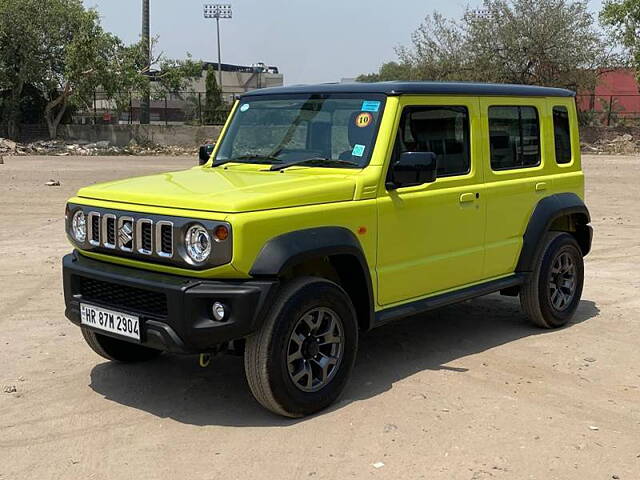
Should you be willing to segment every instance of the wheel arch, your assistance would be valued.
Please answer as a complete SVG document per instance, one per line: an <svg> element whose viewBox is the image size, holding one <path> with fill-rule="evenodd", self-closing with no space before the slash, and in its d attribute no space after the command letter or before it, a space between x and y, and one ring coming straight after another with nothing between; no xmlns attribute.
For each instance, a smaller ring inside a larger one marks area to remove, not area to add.
<svg viewBox="0 0 640 480"><path fill-rule="evenodd" d="M274 277L285 278L290 275L301 274L318 274L336 282L345 290L352 300L361 330L369 330L372 326L374 314L374 305L373 288L368 266L362 247L353 232L343 227L318 227L291 232L272 238L261 249L249 273L254 277ZM329 268L324 269L322 265Z"/></svg>
<svg viewBox="0 0 640 480"><path fill-rule="evenodd" d="M516 270L518 272L529 272L533 270L536 258L544 235L550 231L564 231L573 235L576 239L584 257L590 252L592 240L592 229L589 224L591 220L590 214L586 206L580 197L573 193L561 193L546 197L538 202L529 220L523 239L523 244Z"/></svg>

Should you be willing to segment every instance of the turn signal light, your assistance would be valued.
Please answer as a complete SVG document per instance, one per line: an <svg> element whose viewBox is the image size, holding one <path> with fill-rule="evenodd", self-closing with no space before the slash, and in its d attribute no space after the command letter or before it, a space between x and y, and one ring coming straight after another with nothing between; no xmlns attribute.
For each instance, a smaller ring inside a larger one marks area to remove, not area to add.
<svg viewBox="0 0 640 480"><path fill-rule="evenodd" d="M229 234L229 229L225 226L220 225L215 229L214 234L215 238L219 241L224 241L228 238Z"/></svg>

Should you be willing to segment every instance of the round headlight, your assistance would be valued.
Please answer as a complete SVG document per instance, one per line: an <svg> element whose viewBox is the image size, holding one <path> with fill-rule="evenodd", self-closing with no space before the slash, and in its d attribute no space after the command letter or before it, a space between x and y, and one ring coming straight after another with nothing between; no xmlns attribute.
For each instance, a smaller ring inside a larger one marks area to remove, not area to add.
<svg viewBox="0 0 640 480"><path fill-rule="evenodd" d="M87 235L87 228L86 217L83 211L79 210L73 216L72 221L71 232L73 237L76 241L80 243L84 243L86 239Z"/></svg>
<svg viewBox="0 0 640 480"><path fill-rule="evenodd" d="M188 256L196 263L201 263L205 261L209 258L211 251L211 238L209 233L201 224L195 224L188 229L185 238L185 245Z"/></svg>

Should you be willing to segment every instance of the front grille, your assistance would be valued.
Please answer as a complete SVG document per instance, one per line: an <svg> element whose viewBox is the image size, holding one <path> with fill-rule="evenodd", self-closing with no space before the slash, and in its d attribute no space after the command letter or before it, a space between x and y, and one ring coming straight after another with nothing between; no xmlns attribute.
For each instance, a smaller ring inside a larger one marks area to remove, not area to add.
<svg viewBox="0 0 640 480"><path fill-rule="evenodd" d="M82 299L91 302L96 302L115 309L119 308L130 311L162 317L167 317L167 299L165 294L137 288L120 285L84 277L80 277L79 281L80 285L80 292Z"/></svg>
<svg viewBox="0 0 640 480"><path fill-rule="evenodd" d="M80 209L87 215L87 242L78 242L74 240L70 227L71 222L67 222L67 232L74 244L82 250L103 254L162 264L175 265L185 268L201 270L231 262L233 241L230 237L213 245L209 261L196 265L188 257L184 248L179 248L184 241L184 234L195 223L201 224L213 234L219 226L223 226L230 232L232 227L228 223L215 220L197 219L106 209L95 207L71 205L71 214Z"/></svg>

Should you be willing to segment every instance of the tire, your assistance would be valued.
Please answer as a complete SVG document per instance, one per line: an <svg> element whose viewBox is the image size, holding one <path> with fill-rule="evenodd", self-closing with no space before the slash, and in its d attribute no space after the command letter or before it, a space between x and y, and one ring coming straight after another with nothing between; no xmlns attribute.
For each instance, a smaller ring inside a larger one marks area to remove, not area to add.
<svg viewBox="0 0 640 480"><path fill-rule="evenodd" d="M342 393L351 374L357 353L358 339L358 326L355 311L350 299L344 290L333 282L318 277L304 277L293 280L282 287L260 330L247 339L245 350L245 372L251 392L258 402L267 409L282 416L297 418L315 413L331 405Z"/></svg>
<svg viewBox="0 0 640 480"><path fill-rule="evenodd" d="M124 363L131 363L142 362L154 359L162 353L161 351L134 344L97 333L86 328L81 328L84 339L94 352L106 359L112 361Z"/></svg>
<svg viewBox="0 0 640 480"><path fill-rule="evenodd" d="M536 260L534 270L527 282L522 286L520 294L521 306L531 322L535 325L546 329L563 327L573 317L581 299L584 280L584 269L583 256L578 244L573 236L564 232L550 232L544 237L543 245Z"/></svg>

